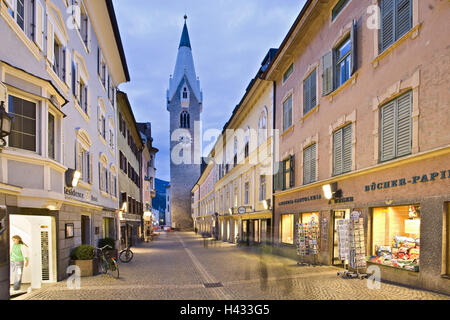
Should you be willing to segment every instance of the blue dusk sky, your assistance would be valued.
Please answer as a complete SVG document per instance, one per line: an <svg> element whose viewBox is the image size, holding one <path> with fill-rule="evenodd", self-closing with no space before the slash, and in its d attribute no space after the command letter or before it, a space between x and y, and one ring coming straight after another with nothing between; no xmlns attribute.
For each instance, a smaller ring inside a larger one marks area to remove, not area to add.
<svg viewBox="0 0 450 320"><path fill-rule="evenodd" d="M169 114L166 109L166 92L169 82L169 76L173 73L184 20L184 13L188 15L187 21L196 69L203 93L203 112L201 116L203 123L203 130L214 128L221 130L242 97L250 81L256 74L269 48L278 48L304 4L305 0L170 0L113 0L132 82L120 85L120 89L128 94L137 122L151 122L154 146L160 150L157 156L157 179L170 180L169 121ZM203 142L204 146L211 143Z"/></svg>

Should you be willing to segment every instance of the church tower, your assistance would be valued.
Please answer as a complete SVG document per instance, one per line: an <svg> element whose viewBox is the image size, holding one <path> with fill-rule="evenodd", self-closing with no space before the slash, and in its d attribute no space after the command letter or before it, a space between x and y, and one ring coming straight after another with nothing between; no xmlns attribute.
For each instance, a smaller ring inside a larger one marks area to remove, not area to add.
<svg viewBox="0 0 450 320"><path fill-rule="evenodd" d="M200 88L200 82L196 75L190 40L185 16L185 20L181 38L174 72L170 79L167 94L167 109L170 114L170 151L171 155L170 176L170 204L172 223L172 227L183 230L193 230L193 221L191 215L191 196L190 191L200 176L201 167L198 158L201 158L201 135L194 130L199 130L200 116L202 109L202 92Z"/></svg>

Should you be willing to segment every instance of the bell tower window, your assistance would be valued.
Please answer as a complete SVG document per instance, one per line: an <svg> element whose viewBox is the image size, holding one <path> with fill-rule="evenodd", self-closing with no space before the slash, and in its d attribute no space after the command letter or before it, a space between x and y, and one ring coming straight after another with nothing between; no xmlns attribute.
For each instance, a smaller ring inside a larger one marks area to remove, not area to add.
<svg viewBox="0 0 450 320"><path fill-rule="evenodd" d="M180 127L183 128L190 129L190 116L188 112L187 111L183 111L180 116Z"/></svg>

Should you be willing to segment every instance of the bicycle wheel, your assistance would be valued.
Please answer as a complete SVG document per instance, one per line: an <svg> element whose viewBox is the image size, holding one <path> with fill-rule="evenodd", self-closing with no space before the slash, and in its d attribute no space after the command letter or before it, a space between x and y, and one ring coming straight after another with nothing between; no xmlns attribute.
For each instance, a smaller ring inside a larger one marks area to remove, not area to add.
<svg viewBox="0 0 450 320"><path fill-rule="evenodd" d="M99 262L99 272L103 274L106 274L108 270L108 268L107 261L103 259Z"/></svg>
<svg viewBox="0 0 450 320"><path fill-rule="evenodd" d="M120 261L124 263L128 263L132 260L133 256L133 252L130 250L124 250L120 253L119 257Z"/></svg>
<svg viewBox="0 0 450 320"><path fill-rule="evenodd" d="M118 279L119 279L119 267L117 261L113 258L111 258L110 262L109 271L112 276Z"/></svg>

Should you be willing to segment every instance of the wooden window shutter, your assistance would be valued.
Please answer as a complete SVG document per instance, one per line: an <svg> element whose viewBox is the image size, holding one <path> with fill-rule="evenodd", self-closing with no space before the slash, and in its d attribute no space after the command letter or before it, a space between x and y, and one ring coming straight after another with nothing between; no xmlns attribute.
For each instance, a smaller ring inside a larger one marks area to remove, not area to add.
<svg viewBox="0 0 450 320"><path fill-rule="evenodd" d="M72 85L71 72L73 72L72 67L71 55L70 50L66 48L65 67L65 77L66 83L69 87Z"/></svg>
<svg viewBox="0 0 450 320"><path fill-rule="evenodd" d="M308 148L303 151L303 184L307 184L310 183L311 179L311 155L310 148Z"/></svg>
<svg viewBox="0 0 450 320"><path fill-rule="evenodd" d="M333 173L334 175L338 175L342 173L343 169L342 156L343 150L342 149L343 134L342 130L339 130L334 133L333 138Z"/></svg>
<svg viewBox="0 0 450 320"><path fill-rule="evenodd" d="M317 78L317 70L316 68L310 76L310 97L311 109L315 107L317 104L317 82L316 84Z"/></svg>
<svg viewBox="0 0 450 320"><path fill-rule="evenodd" d="M101 76L101 51L100 47L98 47L97 54L97 67L98 75Z"/></svg>
<svg viewBox="0 0 450 320"><path fill-rule="evenodd" d="M395 0L381 0L380 4L381 10L381 19L380 42L380 51L383 51L395 42L395 32L394 21L395 17L394 13L395 9Z"/></svg>
<svg viewBox="0 0 450 320"><path fill-rule="evenodd" d="M411 154L412 150L412 101L412 96L411 92L410 92L402 96L397 99L397 138L397 152L396 156L399 157Z"/></svg>
<svg viewBox="0 0 450 320"><path fill-rule="evenodd" d="M356 72L357 68L357 58L358 60L357 53L357 21L353 20L351 31L350 33L351 43L352 48L351 49L351 75L352 75Z"/></svg>
<svg viewBox="0 0 450 320"><path fill-rule="evenodd" d="M395 101L391 101L381 109L381 139L380 143L381 147L380 149L381 153L381 161L386 161L395 158L395 143L396 139L395 120Z"/></svg>
<svg viewBox="0 0 450 320"><path fill-rule="evenodd" d="M317 144L315 144L310 147L310 153L311 153L310 157L311 161L310 166L310 174L311 174L310 178L310 182L315 182L316 180L316 156Z"/></svg>
<svg viewBox="0 0 450 320"><path fill-rule="evenodd" d="M89 184L93 184L93 154L91 153L89 153Z"/></svg>
<svg viewBox="0 0 450 320"><path fill-rule="evenodd" d="M350 172L352 169L352 124L348 125L342 129L343 145L342 153L343 157L342 164L342 173Z"/></svg>
<svg viewBox="0 0 450 320"><path fill-rule="evenodd" d="M290 158L290 180L289 184L290 188L293 188L295 185L295 155L292 155Z"/></svg>
<svg viewBox="0 0 450 320"><path fill-rule="evenodd" d="M44 23L45 19L44 8L42 4L39 0L35 0L35 8L34 12L35 16L34 19L35 23L34 28L34 40L38 47L42 50L43 50L44 46Z"/></svg>
<svg viewBox="0 0 450 320"><path fill-rule="evenodd" d="M74 169L77 170L78 170L78 142L79 141L75 140L74 149Z"/></svg>
<svg viewBox="0 0 450 320"><path fill-rule="evenodd" d="M395 18L396 40L398 40L412 28L412 4L411 0L396 0L396 7L395 11L396 15Z"/></svg>
<svg viewBox="0 0 450 320"><path fill-rule="evenodd" d="M54 63L54 27L48 14L47 15L47 58L49 62L53 65Z"/></svg>
<svg viewBox="0 0 450 320"><path fill-rule="evenodd" d="M333 90L333 52L331 51L322 57L322 95L326 95L332 92Z"/></svg>
<svg viewBox="0 0 450 320"><path fill-rule="evenodd" d="M306 115L310 109L310 99L311 91L310 86L309 77L304 81L303 86L303 115Z"/></svg>

